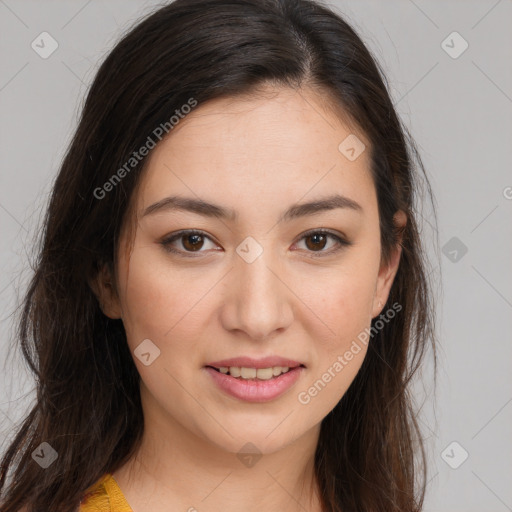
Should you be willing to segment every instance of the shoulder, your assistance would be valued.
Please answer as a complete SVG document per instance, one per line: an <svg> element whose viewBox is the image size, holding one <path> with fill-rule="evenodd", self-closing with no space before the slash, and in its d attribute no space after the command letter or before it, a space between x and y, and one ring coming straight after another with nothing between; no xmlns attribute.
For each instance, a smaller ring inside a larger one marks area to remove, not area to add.
<svg viewBox="0 0 512 512"><path fill-rule="evenodd" d="M90 488L86 490L80 504L79 512L112 512L109 495L105 484L110 475L106 474L90 487Z"/></svg>
<svg viewBox="0 0 512 512"><path fill-rule="evenodd" d="M78 512L133 512L112 474L107 473L85 492Z"/></svg>
<svg viewBox="0 0 512 512"><path fill-rule="evenodd" d="M79 508L77 512L132 512L111 474L106 474L84 492ZM28 506L24 506L17 512L29 512Z"/></svg>

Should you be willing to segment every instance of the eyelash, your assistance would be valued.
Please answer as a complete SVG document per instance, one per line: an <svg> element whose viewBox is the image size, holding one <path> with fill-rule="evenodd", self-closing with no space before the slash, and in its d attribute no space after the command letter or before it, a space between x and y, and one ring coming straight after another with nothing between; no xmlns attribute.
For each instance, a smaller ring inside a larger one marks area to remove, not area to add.
<svg viewBox="0 0 512 512"><path fill-rule="evenodd" d="M167 252L173 253L183 257L199 257L202 251L195 252L178 250L170 246L170 244L186 235L199 235L212 241L213 241L205 232L198 230L183 230L173 234L170 236L163 239L160 243ZM316 234L320 234L328 236L334 239L339 244L338 246L327 251L307 251L311 253L310 257L322 257L334 254L347 247L353 244L340 236L327 230L321 229L314 229L303 234L299 240L300 241L309 236Z"/></svg>

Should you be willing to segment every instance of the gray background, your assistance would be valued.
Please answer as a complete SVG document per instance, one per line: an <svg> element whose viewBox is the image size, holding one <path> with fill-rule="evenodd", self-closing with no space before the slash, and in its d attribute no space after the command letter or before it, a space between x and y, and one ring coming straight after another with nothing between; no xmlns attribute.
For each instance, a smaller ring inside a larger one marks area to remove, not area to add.
<svg viewBox="0 0 512 512"><path fill-rule="evenodd" d="M416 385L430 462L426 512L499 512L512 510L512 381L510 369L512 358L512 171L512 1L339 1L330 3L346 16L375 54L387 75L396 107L418 144L437 198L439 248L432 240L433 225L426 206L424 233L432 260L432 278L438 285L437 298L440 369L435 402L430 371ZM127 1L28 1L0 0L1 73L0 80L0 150L1 154L0 195L0 318L1 322L0 355L3 362L0 385L0 427L3 449L12 432L12 427L33 400L33 383L16 353L8 351L13 324L10 316L30 273L28 259L33 253L32 237L40 230L41 215L54 177L74 129L82 98L101 60L129 25L151 9L157 2ZM30 46L46 30L60 45L52 55L44 60ZM456 30L470 46L455 59L444 50L459 53L464 42L449 35ZM470 456L462 463L465 451Z"/></svg>

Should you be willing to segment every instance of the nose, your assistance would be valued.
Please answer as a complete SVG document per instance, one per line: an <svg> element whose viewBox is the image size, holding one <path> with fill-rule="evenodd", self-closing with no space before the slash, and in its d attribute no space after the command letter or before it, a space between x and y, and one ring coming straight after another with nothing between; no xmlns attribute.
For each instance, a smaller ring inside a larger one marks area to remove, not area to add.
<svg viewBox="0 0 512 512"><path fill-rule="evenodd" d="M248 263L237 256L227 284L228 288L222 310L221 320L224 328L230 331L243 331L251 340L265 340L277 332L285 330L293 323L293 312L292 301L294 296L291 290L291 285L283 274L282 267L277 262L270 259L264 251L254 262Z"/></svg>

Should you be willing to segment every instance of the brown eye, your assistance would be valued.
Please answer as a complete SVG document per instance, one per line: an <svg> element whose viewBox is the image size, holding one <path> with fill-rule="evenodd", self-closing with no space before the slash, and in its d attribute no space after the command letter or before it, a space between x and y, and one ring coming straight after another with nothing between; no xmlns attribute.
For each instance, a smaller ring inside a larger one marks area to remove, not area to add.
<svg viewBox="0 0 512 512"><path fill-rule="evenodd" d="M180 231L169 236L162 240L160 243L166 251L180 255L187 256L199 256L203 253L210 252L204 249L215 248L216 246L210 237L199 231ZM207 247L209 242L212 247Z"/></svg>
<svg viewBox="0 0 512 512"><path fill-rule="evenodd" d="M325 234L321 233L315 233L306 237L305 236L306 242L306 246L311 250L315 251L324 249L326 245L327 239L328 238ZM308 243L309 240L312 243Z"/></svg>
<svg viewBox="0 0 512 512"><path fill-rule="evenodd" d="M189 231L181 231L173 234L162 240L160 243L166 251L181 256L199 256L203 253L210 254L208 243L212 244L210 248L216 251L220 250L209 236L200 231L191 230ZM305 251L311 256L328 256L337 252L353 243L330 231L320 230L315 230L304 234L301 238L299 242L305 241Z"/></svg>
<svg viewBox="0 0 512 512"><path fill-rule="evenodd" d="M304 241L306 251L311 256L327 256L335 253L348 246L352 245L352 242L350 242L338 235L329 231L323 230L316 230L305 233L301 238L300 242Z"/></svg>
<svg viewBox="0 0 512 512"><path fill-rule="evenodd" d="M203 236L196 234L188 234L181 237L183 241L182 243L184 248L188 251L196 251L201 249L204 243Z"/></svg>

